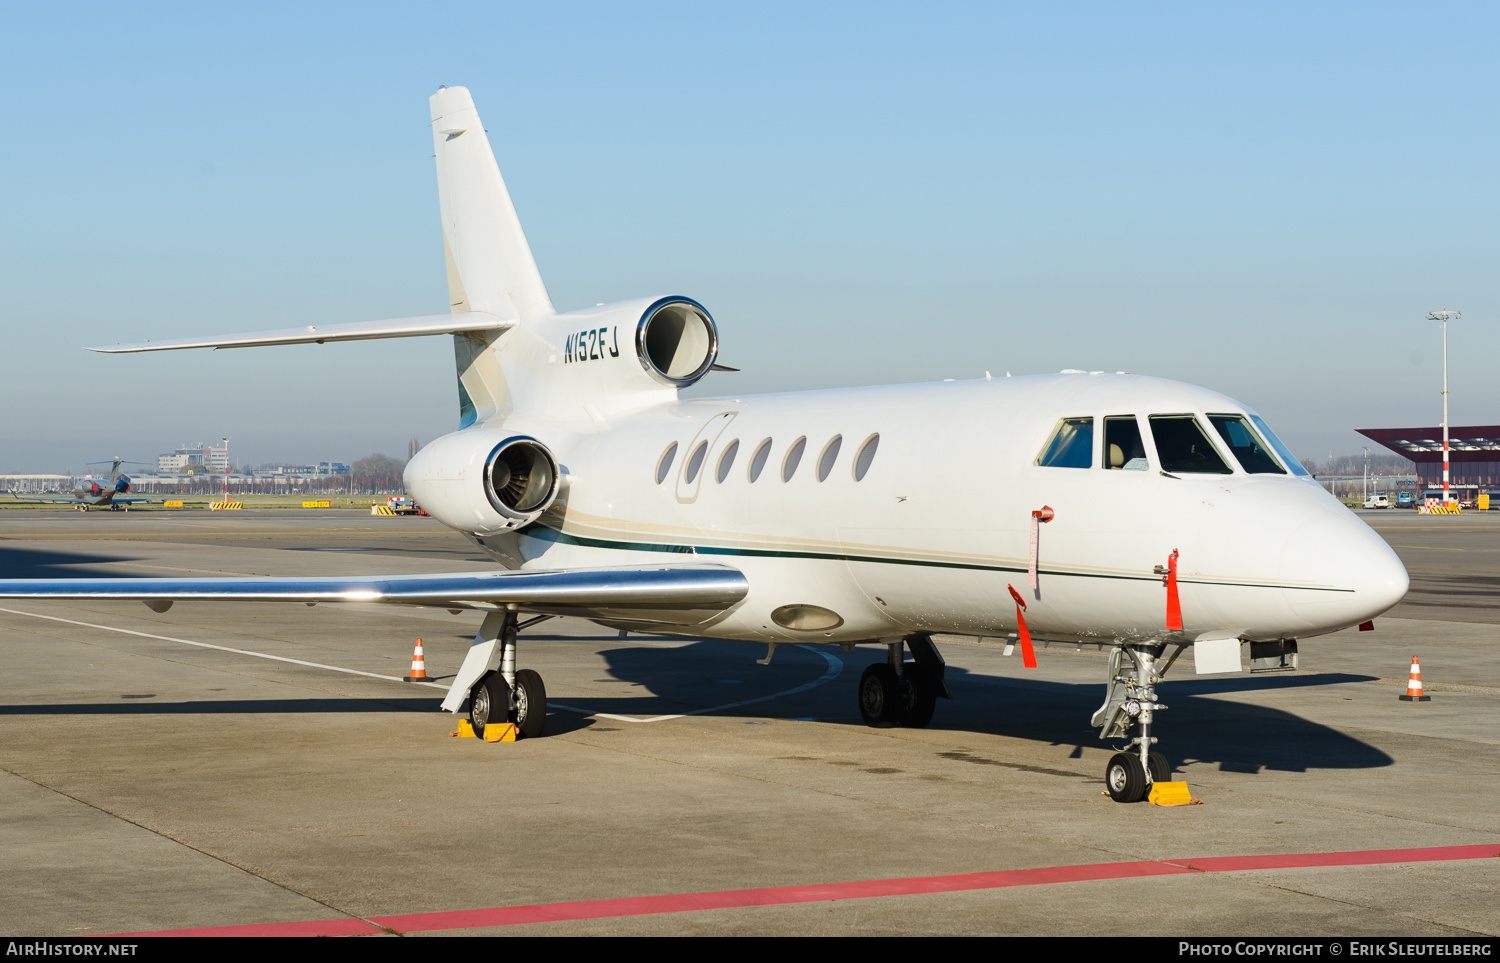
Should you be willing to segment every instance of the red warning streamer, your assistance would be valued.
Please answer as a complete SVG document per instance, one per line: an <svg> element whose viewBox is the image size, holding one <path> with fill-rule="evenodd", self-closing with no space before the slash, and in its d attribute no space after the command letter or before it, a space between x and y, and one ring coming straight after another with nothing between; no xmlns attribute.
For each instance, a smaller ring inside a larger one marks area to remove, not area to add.
<svg viewBox="0 0 1500 963"><path fill-rule="evenodd" d="M1168 570L1164 582L1167 588L1166 629L1170 631L1181 631L1183 627L1178 591L1177 572L1179 552L1175 547L1168 560Z"/></svg>
<svg viewBox="0 0 1500 963"><path fill-rule="evenodd" d="M1022 647L1023 663L1026 668L1037 668L1037 663L1031 638L1024 616L1026 604L1022 597L1012 585L1008 585L1010 593L1016 603L1020 642Z"/></svg>

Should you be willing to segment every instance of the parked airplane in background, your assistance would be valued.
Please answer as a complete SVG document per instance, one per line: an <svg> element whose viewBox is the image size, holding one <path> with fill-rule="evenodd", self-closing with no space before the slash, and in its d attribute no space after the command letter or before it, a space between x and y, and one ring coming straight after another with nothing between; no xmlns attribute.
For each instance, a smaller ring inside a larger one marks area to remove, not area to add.
<svg viewBox="0 0 1500 963"><path fill-rule="evenodd" d="M120 470L124 460L116 456L111 462L97 462L88 464L111 464L111 471L106 479L83 478L75 487L71 495L55 497L41 496L24 496L13 491L8 493L18 500L26 502L70 504L80 511L87 511L91 508L109 508L115 511L128 510L130 505L165 501L161 498L123 497L130 489L131 479Z"/></svg>
<svg viewBox="0 0 1500 963"><path fill-rule="evenodd" d="M686 296L650 297L559 314L550 303L468 90L442 87L430 100L451 308L449 315L95 348L119 353L452 334L457 364L460 429L427 445L406 466L405 485L430 514L482 545L507 571L397 577L18 580L0 582L1 597L144 600L162 612L175 600L378 601L488 612L442 706L457 712L467 698L475 728L509 718L529 737L542 732L546 693L539 674L517 666L518 632L547 617L573 614L616 628L772 643L877 644L888 652L860 678L858 706L869 725L926 725L946 687L933 633L1016 638L1033 666L1030 636L1110 644L1106 699L1092 721L1106 739L1130 740L1109 762L1105 780L1114 799L1134 802L1169 771L1152 731L1165 650L1194 646L1197 671L1239 670L1242 643L1264 664L1294 665L1297 641L1368 621L1400 601L1409 581L1396 555L1372 530L1315 484L1254 411L1223 395L1171 381L1099 371L963 382L692 400L677 395L714 368L720 333L706 308Z"/></svg>

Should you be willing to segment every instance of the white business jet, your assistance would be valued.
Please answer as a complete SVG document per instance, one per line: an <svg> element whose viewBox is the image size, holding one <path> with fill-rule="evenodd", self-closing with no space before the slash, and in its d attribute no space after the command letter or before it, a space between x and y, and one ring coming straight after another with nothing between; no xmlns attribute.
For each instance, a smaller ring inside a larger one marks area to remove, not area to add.
<svg viewBox="0 0 1500 963"><path fill-rule="evenodd" d="M509 719L528 737L541 734L547 704L541 676L517 665L517 634L544 618L572 614L615 628L757 642L885 645L889 658L866 669L857 689L860 712L870 726L926 726L946 685L933 633L1016 639L1032 665L1031 636L1111 645L1105 702L1092 719L1104 739L1130 740L1109 762L1105 780L1114 799L1135 802L1170 772L1152 734L1159 678L1188 645L1198 671L1238 671L1244 642L1259 667L1294 666L1297 640L1366 622L1398 603L1409 585L1403 565L1381 538L1316 484L1255 412L1228 397L1188 385L1120 373L1092 372L683 401L678 393L716 368L719 332L707 309L690 298L664 295L558 314L545 290L468 90L441 88L430 100L451 312L440 316L94 348L119 353L451 334L457 360L460 429L429 444L405 467L406 487L432 516L470 537L503 565L503 571L389 578L63 579L0 582L0 597L138 599L163 612L176 600L372 601L488 612L442 707L457 713L467 700L475 729Z"/></svg>

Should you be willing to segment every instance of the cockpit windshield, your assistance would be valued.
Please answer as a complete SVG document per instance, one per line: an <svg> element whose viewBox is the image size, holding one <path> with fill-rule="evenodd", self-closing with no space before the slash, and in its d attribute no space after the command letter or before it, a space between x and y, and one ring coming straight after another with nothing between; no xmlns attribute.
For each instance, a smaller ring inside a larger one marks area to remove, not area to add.
<svg viewBox="0 0 1500 963"><path fill-rule="evenodd" d="M1209 420L1247 474L1260 474L1265 473L1286 474L1284 470L1270 453L1245 416L1236 414L1217 414L1209 413Z"/></svg>
<svg viewBox="0 0 1500 963"><path fill-rule="evenodd" d="M1233 470L1227 465L1212 444L1195 417L1189 414L1175 415L1150 415L1149 422L1162 470L1171 473L1199 473L1232 474Z"/></svg>

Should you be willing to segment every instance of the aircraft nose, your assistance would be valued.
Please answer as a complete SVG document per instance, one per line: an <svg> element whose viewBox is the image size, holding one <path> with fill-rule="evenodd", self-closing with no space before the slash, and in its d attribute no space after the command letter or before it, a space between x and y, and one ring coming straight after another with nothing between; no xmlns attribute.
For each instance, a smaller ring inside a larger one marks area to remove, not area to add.
<svg viewBox="0 0 1500 963"><path fill-rule="evenodd" d="M1298 618L1307 622L1306 634L1334 631L1377 617L1398 603L1408 591L1409 577L1399 557L1377 533L1342 505L1329 505L1329 510L1299 525L1288 538L1284 548L1281 567L1282 578L1292 585L1284 590L1289 607Z"/></svg>

